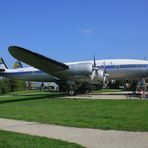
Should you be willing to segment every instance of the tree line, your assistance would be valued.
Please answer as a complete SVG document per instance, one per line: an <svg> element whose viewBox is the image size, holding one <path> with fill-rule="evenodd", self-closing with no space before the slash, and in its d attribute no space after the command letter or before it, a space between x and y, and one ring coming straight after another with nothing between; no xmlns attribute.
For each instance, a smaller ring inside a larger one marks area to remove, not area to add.
<svg viewBox="0 0 148 148"><path fill-rule="evenodd" d="M4 78L1 77L0 80L0 94L6 94L11 92L16 91L26 90L26 82L18 80L15 80Z"/></svg>

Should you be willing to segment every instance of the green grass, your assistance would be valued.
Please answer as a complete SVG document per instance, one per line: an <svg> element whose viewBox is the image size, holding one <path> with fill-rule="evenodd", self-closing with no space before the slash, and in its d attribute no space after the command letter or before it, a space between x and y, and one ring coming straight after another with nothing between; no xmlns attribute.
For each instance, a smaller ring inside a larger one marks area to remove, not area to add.
<svg viewBox="0 0 148 148"><path fill-rule="evenodd" d="M20 134L11 132L3 131L0 130L0 148L68 148L66 147L71 148L82 148L82 146L72 143L65 142L60 140L50 139L43 137L32 136L24 134Z"/></svg>
<svg viewBox="0 0 148 148"><path fill-rule="evenodd" d="M4 118L8 118L21 120L34 121L53 124L69 126L94 128L107 129L125 130L132 131L148 131L148 100L104 100L74 99L64 99L60 98L61 94L55 94L53 93L49 94L37 93L36 95L27 93L27 95L22 95L14 94L11 96L4 96L0 97L0 117Z"/></svg>

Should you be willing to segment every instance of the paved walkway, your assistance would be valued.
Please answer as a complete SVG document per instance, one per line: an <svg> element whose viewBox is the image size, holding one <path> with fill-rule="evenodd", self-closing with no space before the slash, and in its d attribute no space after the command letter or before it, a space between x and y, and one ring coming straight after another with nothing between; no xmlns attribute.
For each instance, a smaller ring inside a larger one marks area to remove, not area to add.
<svg viewBox="0 0 148 148"><path fill-rule="evenodd" d="M96 92L91 92L87 94L81 94L74 96L65 96L61 98L79 99L111 99L115 100L124 99L140 99L138 96L137 98L137 94L136 94L131 91L124 91L122 92L107 92L101 93L103 92L98 93L100 92L96 93L98 92L94 93ZM148 96L144 98L141 99L143 99L148 100Z"/></svg>
<svg viewBox="0 0 148 148"><path fill-rule="evenodd" d="M64 97L66 96L62 97L63 98L78 99L111 99L115 100L124 99L140 99L137 97L131 97L127 95L117 95L119 94L116 95L112 94L114 95L110 94L109 95L107 94L85 94L83 95L72 96L68 96Z"/></svg>
<svg viewBox="0 0 148 148"><path fill-rule="evenodd" d="M32 135L43 136L51 138L61 139L62 140L71 142L78 143L88 148L138 148L148 148L148 132L126 132L122 131L106 130L108 131L103 130L83 128L77 128L60 126L44 124L33 122L20 121L16 120L4 119L0 118L0 129L3 130L12 131L20 133L24 133Z"/></svg>

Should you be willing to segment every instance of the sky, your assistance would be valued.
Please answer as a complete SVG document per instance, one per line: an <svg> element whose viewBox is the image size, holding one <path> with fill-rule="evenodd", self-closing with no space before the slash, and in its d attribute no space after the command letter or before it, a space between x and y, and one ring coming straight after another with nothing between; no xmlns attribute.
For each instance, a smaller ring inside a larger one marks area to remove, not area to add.
<svg viewBox="0 0 148 148"><path fill-rule="evenodd" d="M42 54L46 56L57 60L61 62L79 61L86 60L92 60L95 53L96 59L128 58L137 59L148 59L148 0L0 0L0 56L3 57L9 68L11 68L15 59L8 53L8 47L14 45L23 47Z"/></svg>

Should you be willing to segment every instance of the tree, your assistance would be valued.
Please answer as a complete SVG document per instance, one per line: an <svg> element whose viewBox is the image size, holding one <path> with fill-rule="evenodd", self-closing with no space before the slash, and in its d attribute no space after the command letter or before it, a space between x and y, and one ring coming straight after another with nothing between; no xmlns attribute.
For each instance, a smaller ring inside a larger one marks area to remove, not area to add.
<svg viewBox="0 0 148 148"><path fill-rule="evenodd" d="M0 81L0 94L5 94L10 92L11 90L11 85L9 79L3 78L1 78Z"/></svg>

